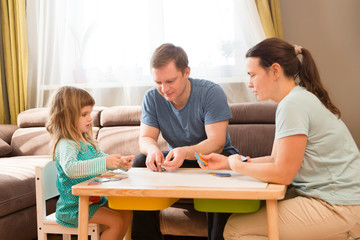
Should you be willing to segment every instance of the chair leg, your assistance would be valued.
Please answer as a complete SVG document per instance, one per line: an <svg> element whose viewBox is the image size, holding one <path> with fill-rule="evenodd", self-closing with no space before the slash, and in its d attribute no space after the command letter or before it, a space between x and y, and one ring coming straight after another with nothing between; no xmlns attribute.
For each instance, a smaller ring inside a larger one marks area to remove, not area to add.
<svg viewBox="0 0 360 240"><path fill-rule="evenodd" d="M38 231L38 238L36 239L41 240L47 240L47 233L42 231Z"/></svg>
<svg viewBox="0 0 360 240"><path fill-rule="evenodd" d="M90 239L93 240L100 240L100 235L101 229L100 231L100 226L98 226L96 227L91 229Z"/></svg>
<svg viewBox="0 0 360 240"><path fill-rule="evenodd" d="M71 240L71 234L63 234L63 240Z"/></svg>

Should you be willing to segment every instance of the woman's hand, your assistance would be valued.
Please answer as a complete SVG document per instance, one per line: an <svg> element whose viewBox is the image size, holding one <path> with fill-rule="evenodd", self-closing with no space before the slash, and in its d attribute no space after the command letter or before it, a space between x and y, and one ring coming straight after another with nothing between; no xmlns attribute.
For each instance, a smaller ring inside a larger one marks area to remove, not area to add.
<svg viewBox="0 0 360 240"><path fill-rule="evenodd" d="M241 155L237 154L235 154L230 156L229 155L228 162L230 167L233 171L238 172L238 171L240 168L241 163L243 162L241 158ZM248 156L247 158L247 162L250 162L250 158Z"/></svg>
<svg viewBox="0 0 360 240"><path fill-rule="evenodd" d="M214 170L226 169L230 169L230 167L228 161L228 157L217 153L212 153L208 155L202 155L202 157L207 163L207 165L205 166L201 163L198 161L199 166L203 169Z"/></svg>

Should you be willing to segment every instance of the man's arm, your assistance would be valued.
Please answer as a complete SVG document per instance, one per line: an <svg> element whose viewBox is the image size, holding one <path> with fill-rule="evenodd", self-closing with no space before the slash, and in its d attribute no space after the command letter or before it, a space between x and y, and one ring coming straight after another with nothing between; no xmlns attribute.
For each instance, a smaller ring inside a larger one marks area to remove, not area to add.
<svg viewBox="0 0 360 240"><path fill-rule="evenodd" d="M225 120L223 121L217 122L205 125L205 131L207 135L207 139L206 139L195 145L190 146L182 147L185 155L185 159L190 159L195 160L195 152L199 152L205 154L216 153L220 153L222 152L225 145L227 133L228 124L229 120Z"/></svg>
<svg viewBox="0 0 360 240"><path fill-rule="evenodd" d="M160 132L160 130L154 127L141 123L140 126L140 133L139 138L140 152L145 155L148 155L149 152L160 150L159 146L157 142Z"/></svg>
<svg viewBox="0 0 360 240"><path fill-rule="evenodd" d="M146 161L146 166L150 169L156 171L162 171L162 167L161 166L165 159L164 158L162 151L161 151L157 141L160 133L160 130L154 127L141 123L140 128L139 144L141 153L147 156Z"/></svg>

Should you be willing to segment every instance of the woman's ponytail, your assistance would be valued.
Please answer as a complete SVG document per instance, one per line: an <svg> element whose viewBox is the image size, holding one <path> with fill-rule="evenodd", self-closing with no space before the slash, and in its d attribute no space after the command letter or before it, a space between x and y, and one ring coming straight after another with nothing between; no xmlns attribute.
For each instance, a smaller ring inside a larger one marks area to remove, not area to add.
<svg viewBox="0 0 360 240"><path fill-rule="evenodd" d="M327 108L334 114L336 114L340 118L341 114L339 109L332 103L329 97L328 93L323 86L314 60L312 56L308 50L304 48L301 48L302 61L301 66L299 72L300 81L299 85L304 87L318 97L318 98L324 105Z"/></svg>

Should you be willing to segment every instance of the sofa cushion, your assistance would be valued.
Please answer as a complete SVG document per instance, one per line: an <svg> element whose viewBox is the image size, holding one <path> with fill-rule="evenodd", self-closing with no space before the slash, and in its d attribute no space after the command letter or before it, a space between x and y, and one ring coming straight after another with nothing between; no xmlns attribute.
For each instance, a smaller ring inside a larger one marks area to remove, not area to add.
<svg viewBox="0 0 360 240"><path fill-rule="evenodd" d="M22 128L31 127L44 127L46 123L48 120L48 108L35 108L33 109L29 109L20 113L18 116L17 123L18 121L18 127Z"/></svg>
<svg viewBox="0 0 360 240"><path fill-rule="evenodd" d="M18 129L18 127L17 125L5 124L0 124L0 139L4 140L6 143L10 144L12 136L16 129Z"/></svg>
<svg viewBox="0 0 360 240"><path fill-rule="evenodd" d="M104 127L100 129L98 135L97 139L100 147L105 153L110 154L133 155L139 154L139 136L140 126L120 126L118 127ZM167 144L160 134L159 139L160 148L163 150L168 150Z"/></svg>
<svg viewBox="0 0 360 240"><path fill-rule="evenodd" d="M12 137L11 145L13 149L12 155L15 156L41 155L50 155L50 134L46 131L45 127L28 127L26 128L20 128L15 131Z"/></svg>
<svg viewBox="0 0 360 240"><path fill-rule="evenodd" d="M4 140L0 139L0 156L4 156L11 152L12 150L11 146L6 142Z"/></svg>
<svg viewBox="0 0 360 240"><path fill-rule="evenodd" d="M92 120L93 126L94 127L100 127L100 118L102 111L106 108L104 107L94 107L92 112L91 113Z"/></svg>
<svg viewBox="0 0 360 240"><path fill-rule="evenodd" d="M47 162L51 160L50 156L26 156L21 157L6 157L0 158L0 217L4 216L22 209L35 205L36 200L35 189L35 179L34 179L36 166L44 166Z"/></svg>
<svg viewBox="0 0 360 240"><path fill-rule="evenodd" d="M100 147L105 153L110 154L132 155L136 155L139 151L138 135L139 133L139 126L125 126L121 127L104 127L100 129L98 135L97 139Z"/></svg>
<svg viewBox="0 0 360 240"><path fill-rule="evenodd" d="M272 150L275 132L275 124L230 124L228 128L232 145L239 150L241 155L250 156L251 158L270 155Z"/></svg>
<svg viewBox="0 0 360 240"><path fill-rule="evenodd" d="M29 127L27 128L20 128L15 131L13 135L11 143L12 150L12 156L17 156L40 155L51 155L51 135L47 131L45 127ZM93 132L94 138L96 138L100 127L94 127Z"/></svg>
<svg viewBox="0 0 360 240"><path fill-rule="evenodd" d="M141 106L116 106L114 107L110 107L103 110L101 114L100 124L104 127L114 126L131 125L140 125L141 111Z"/></svg>
<svg viewBox="0 0 360 240"><path fill-rule="evenodd" d="M33 127L45 127L45 126L49 119L49 108L35 108L33 109L29 109L20 113L18 116L18 127L22 128ZM100 115L104 107L94 107L94 108L91 114L93 125L95 127L99 127L100 125Z"/></svg>
<svg viewBox="0 0 360 240"><path fill-rule="evenodd" d="M232 113L232 119L228 122L231 124L242 124L240 123L246 124L250 123L252 124L256 123L273 124L275 123L275 114L277 106L274 102L253 102L239 103L235 103L229 104L230 109Z"/></svg>

